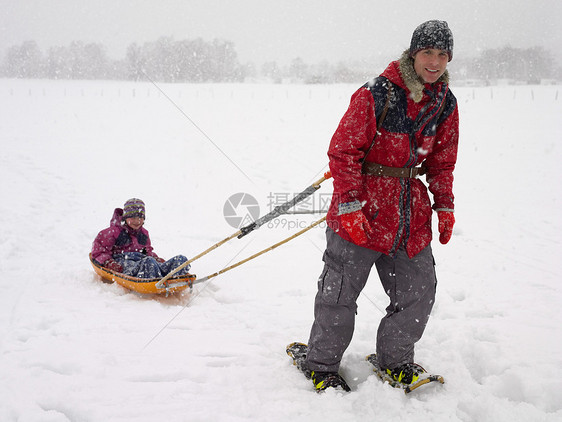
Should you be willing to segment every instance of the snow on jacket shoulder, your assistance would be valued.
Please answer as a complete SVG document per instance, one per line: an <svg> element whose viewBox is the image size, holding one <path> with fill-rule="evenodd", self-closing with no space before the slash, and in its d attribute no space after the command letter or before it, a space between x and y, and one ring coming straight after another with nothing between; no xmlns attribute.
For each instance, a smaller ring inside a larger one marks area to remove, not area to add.
<svg viewBox="0 0 562 422"><path fill-rule="evenodd" d="M148 231L143 226L138 230L134 230L122 222L123 209L116 207L109 227L99 232L93 243L91 252L94 259L101 264L103 264L114 255L126 252L142 252L149 256L157 257L152 248Z"/></svg>
<svg viewBox="0 0 562 422"><path fill-rule="evenodd" d="M334 187L334 193L328 216L328 223L342 238L352 241L346 231L340 229L339 204L358 200L375 233L365 246L392 256L400 245L404 245L410 257L414 256L429 244L432 238L431 227L432 208L426 187L420 179L411 179L361 174L362 160L387 166L408 168L423 165L427 168L427 181L434 200L433 208L454 209L454 197L452 192L453 172L456 161L458 142L458 111L456 99L448 87L448 73L433 85L423 84L417 79L411 60L406 54L398 61L392 62L380 76L353 93L349 107L332 138L328 152ZM377 119L381 116L390 86L392 86L388 112L374 144L367 157L365 155L373 140L377 129Z"/></svg>

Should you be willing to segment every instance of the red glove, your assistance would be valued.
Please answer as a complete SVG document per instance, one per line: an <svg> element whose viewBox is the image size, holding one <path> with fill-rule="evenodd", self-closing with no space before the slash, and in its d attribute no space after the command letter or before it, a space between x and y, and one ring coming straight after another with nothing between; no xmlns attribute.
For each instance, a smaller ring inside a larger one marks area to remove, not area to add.
<svg viewBox="0 0 562 422"><path fill-rule="evenodd" d="M162 263L166 262L166 260L162 258L158 257L155 258L158 263Z"/></svg>
<svg viewBox="0 0 562 422"><path fill-rule="evenodd" d="M358 245L362 245L366 243L369 236L373 235L373 231L367 219L361 210L360 210L349 213L340 215L342 226L350 236L354 243Z"/></svg>
<svg viewBox="0 0 562 422"><path fill-rule="evenodd" d="M110 258L104 263L104 267L115 272L121 273L123 271L123 267L117 262L114 260Z"/></svg>
<svg viewBox="0 0 562 422"><path fill-rule="evenodd" d="M447 244L452 236L453 228L455 222L454 213L450 211L437 211L439 223L438 224L438 229L440 234L439 241L443 244Z"/></svg>

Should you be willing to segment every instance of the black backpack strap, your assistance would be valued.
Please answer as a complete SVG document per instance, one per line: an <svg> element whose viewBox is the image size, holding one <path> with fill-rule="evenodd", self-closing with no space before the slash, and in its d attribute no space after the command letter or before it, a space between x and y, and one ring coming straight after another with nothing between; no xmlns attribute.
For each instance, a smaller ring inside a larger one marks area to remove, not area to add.
<svg viewBox="0 0 562 422"><path fill-rule="evenodd" d="M389 81L389 85L388 89L385 104L382 113L377 122L377 130L371 144L361 161L362 165L365 161L367 156L370 152L374 146L376 138L380 134L380 130L387 114L389 108L391 95L392 95L392 90L393 84Z"/></svg>

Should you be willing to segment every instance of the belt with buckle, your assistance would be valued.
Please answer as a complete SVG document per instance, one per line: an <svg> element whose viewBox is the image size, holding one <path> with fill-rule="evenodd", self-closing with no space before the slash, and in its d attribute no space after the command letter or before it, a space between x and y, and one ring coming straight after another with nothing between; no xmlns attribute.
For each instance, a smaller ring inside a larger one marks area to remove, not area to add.
<svg viewBox="0 0 562 422"><path fill-rule="evenodd" d="M384 176L402 178L416 178L426 173L426 168L422 166L420 167L403 168L399 167L391 167L382 165L372 162L364 162L362 169L362 173L365 174L377 176Z"/></svg>

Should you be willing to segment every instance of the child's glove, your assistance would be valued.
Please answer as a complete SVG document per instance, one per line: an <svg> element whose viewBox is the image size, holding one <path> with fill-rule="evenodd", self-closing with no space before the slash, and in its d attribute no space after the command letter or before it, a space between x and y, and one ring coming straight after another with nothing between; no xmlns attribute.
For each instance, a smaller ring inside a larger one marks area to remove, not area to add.
<svg viewBox="0 0 562 422"><path fill-rule="evenodd" d="M123 267L117 262L114 260L110 258L104 263L104 267L115 272L121 273L123 271Z"/></svg>
<svg viewBox="0 0 562 422"><path fill-rule="evenodd" d="M342 226L350 236L354 243L358 245L362 245L366 243L369 236L373 235L373 231L365 215L361 210L358 210L353 212L340 215Z"/></svg>
<svg viewBox="0 0 562 422"><path fill-rule="evenodd" d="M439 239L440 243L447 244L452 236L453 228L455 222L454 213L450 211L437 211L439 223L438 224L438 230L440 234Z"/></svg>

